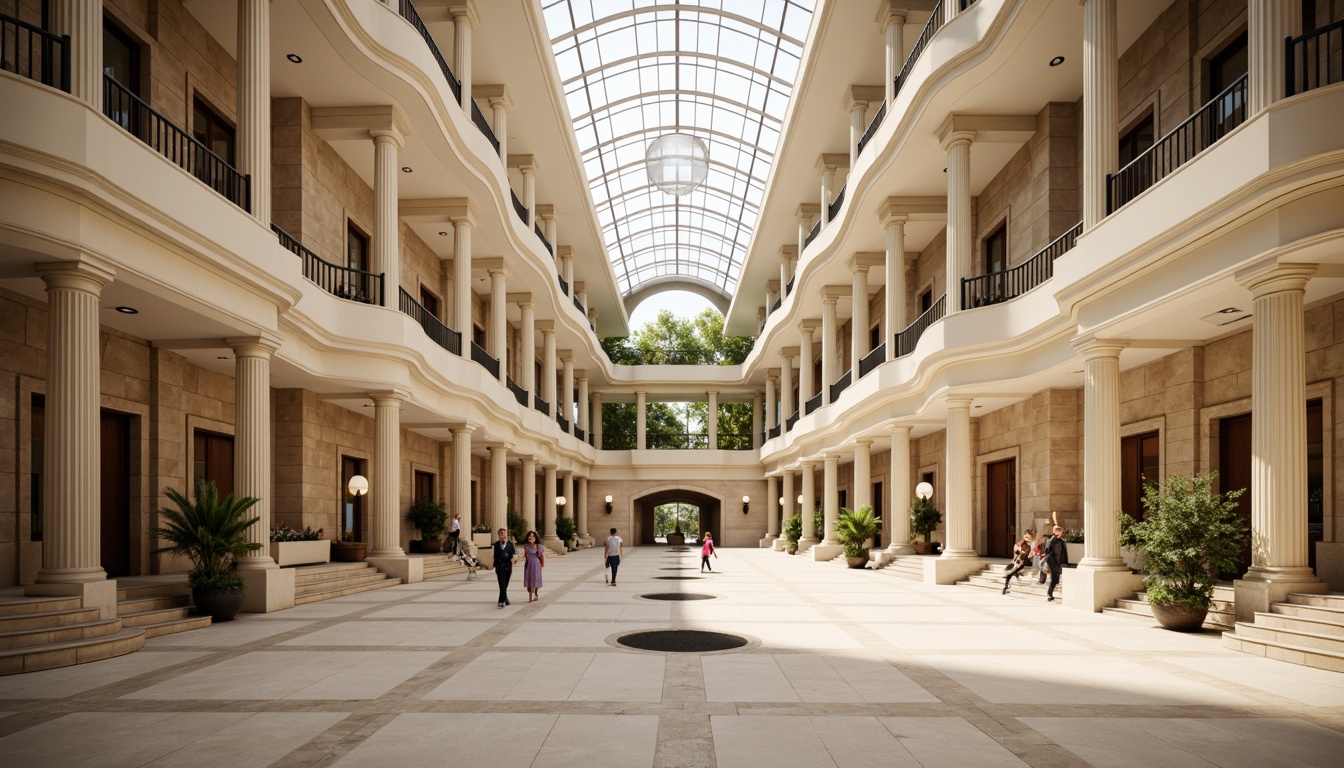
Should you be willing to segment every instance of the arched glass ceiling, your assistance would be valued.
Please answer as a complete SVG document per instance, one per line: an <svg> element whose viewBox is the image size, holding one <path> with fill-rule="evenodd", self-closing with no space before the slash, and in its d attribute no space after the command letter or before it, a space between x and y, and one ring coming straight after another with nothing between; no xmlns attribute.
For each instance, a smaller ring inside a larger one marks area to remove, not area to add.
<svg viewBox="0 0 1344 768"><path fill-rule="evenodd" d="M704 281L733 296L754 228L815 0L541 0L605 244L623 295L629 296L646 283L680 276ZM653 187L644 168L645 151L654 138L673 132L690 133L708 145L710 166L704 186L677 198Z"/></svg>

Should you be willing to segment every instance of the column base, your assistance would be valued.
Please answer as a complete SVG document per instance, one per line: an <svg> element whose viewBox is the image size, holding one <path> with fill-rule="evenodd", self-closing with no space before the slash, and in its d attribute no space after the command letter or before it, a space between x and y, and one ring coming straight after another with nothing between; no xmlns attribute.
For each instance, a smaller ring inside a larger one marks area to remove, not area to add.
<svg viewBox="0 0 1344 768"><path fill-rule="evenodd" d="M1061 576L1067 576L1068 580L1063 592L1063 601L1067 607L1098 613L1103 607L1113 606L1118 599L1129 598L1143 588L1143 577L1123 567L1102 569L1094 567L1081 566L1077 568L1064 570Z"/></svg>
<svg viewBox="0 0 1344 768"><path fill-rule="evenodd" d="M778 540L778 536L774 534L767 534L766 536L759 540L758 544L760 548L771 548L774 541Z"/></svg>
<svg viewBox="0 0 1344 768"><path fill-rule="evenodd" d="M843 553L844 547L838 544L833 544L821 543L811 547L810 552L814 561L829 561L839 556Z"/></svg>
<svg viewBox="0 0 1344 768"><path fill-rule="evenodd" d="M898 556L913 555L915 552L914 546L909 543L894 543L888 546L887 551L894 556Z"/></svg>
<svg viewBox="0 0 1344 768"><path fill-rule="evenodd" d="M1238 622L1253 622L1257 613L1269 613L1271 604L1287 602L1289 593L1323 594L1329 592L1329 585L1318 580L1308 571L1308 579L1292 580L1288 578L1269 580L1262 578L1250 578L1233 580L1235 617Z"/></svg>
<svg viewBox="0 0 1344 768"><path fill-rule="evenodd" d="M375 557L380 558L403 558L408 555L402 547L393 547L391 548L375 550L371 548L366 559Z"/></svg>
<svg viewBox="0 0 1344 768"><path fill-rule="evenodd" d="M97 581L62 583L37 583L24 586L25 596L44 597L79 597L83 608L95 608L99 610L99 620L106 620L117 618L117 588L115 580L103 579Z"/></svg>
<svg viewBox="0 0 1344 768"><path fill-rule="evenodd" d="M295 606L296 570L272 567L261 569L240 569L240 574L245 581L243 611L253 613L269 613L291 608Z"/></svg>
<svg viewBox="0 0 1344 768"><path fill-rule="evenodd" d="M943 559L956 559L979 558L978 553L973 549L955 549L945 548L940 556Z"/></svg>
<svg viewBox="0 0 1344 768"><path fill-rule="evenodd" d="M802 554L820 543L818 539L814 538L808 538L804 537L797 542L796 554Z"/></svg>
<svg viewBox="0 0 1344 768"><path fill-rule="evenodd" d="M787 545L787 540L781 537L776 539L771 543L771 548L775 551L786 551Z"/></svg>
<svg viewBox="0 0 1344 768"><path fill-rule="evenodd" d="M403 556L369 556L364 561L383 572L400 580L404 584L423 582L423 559Z"/></svg>
<svg viewBox="0 0 1344 768"><path fill-rule="evenodd" d="M556 555L564 555L567 550L565 543L556 536L551 535L543 538L541 542L542 545Z"/></svg>
<svg viewBox="0 0 1344 768"><path fill-rule="evenodd" d="M984 562L978 556L962 557L949 557L945 555L940 557L931 557L921 558L924 571L923 583L938 585L953 585L982 570L985 566Z"/></svg>

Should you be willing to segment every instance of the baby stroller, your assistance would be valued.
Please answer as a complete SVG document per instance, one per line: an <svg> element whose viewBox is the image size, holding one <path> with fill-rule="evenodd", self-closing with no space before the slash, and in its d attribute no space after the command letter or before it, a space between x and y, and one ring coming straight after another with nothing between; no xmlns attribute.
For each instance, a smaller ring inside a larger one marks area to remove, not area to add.
<svg viewBox="0 0 1344 768"><path fill-rule="evenodd" d="M467 580L473 580L477 578L477 571L480 566L479 560L472 553L473 546L470 543L459 538L456 549L452 555L454 559L467 567Z"/></svg>

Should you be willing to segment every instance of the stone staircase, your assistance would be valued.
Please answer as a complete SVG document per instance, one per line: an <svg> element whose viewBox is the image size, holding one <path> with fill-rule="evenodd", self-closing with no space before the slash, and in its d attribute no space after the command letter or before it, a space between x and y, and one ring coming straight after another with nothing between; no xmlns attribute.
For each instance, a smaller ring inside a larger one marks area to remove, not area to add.
<svg viewBox="0 0 1344 768"><path fill-rule="evenodd" d="M957 583L961 586L967 586L1002 594L1004 579L1009 569L1008 563L995 563ZM1022 571L1019 579L1014 579L1011 585L1009 595L1021 598L1027 598L1044 600L1047 596L1048 586L1048 578L1046 584L1039 583L1037 574L1031 567ZM1068 574L1067 569L1055 591L1056 600L1062 599Z"/></svg>
<svg viewBox="0 0 1344 768"><path fill-rule="evenodd" d="M882 573L906 580L922 582L924 577L923 560L929 556L913 555L898 556L891 560L881 569Z"/></svg>
<svg viewBox="0 0 1344 768"><path fill-rule="evenodd" d="M400 580L389 576L365 562L349 563L331 563L296 567L295 590L295 602L296 606L398 585Z"/></svg>
<svg viewBox="0 0 1344 768"><path fill-rule="evenodd" d="M185 581L145 584L127 583L118 580L118 616L124 627L143 629L145 639L208 627L212 623L210 617L197 615L192 611L190 590Z"/></svg>
<svg viewBox="0 0 1344 768"><path fill-rule="evenodd" d="M1216 586L1214 590L1214 594L1209 613L1202 627L1207 630L1231 630L1235 624L1234 591L1231 586ZM1155 618L1148 603L1146 593L1140 591L1132 598L1117 599L1115 607L1104 607L1101 613L1141 618L1153 623Z"/></svg>
<svg viewBox="0 0 1344 768"><path fill-rule="evenodd" d="M468 568L451 555L427 555L422 557L423 563L423 579L427 581L433 579L462 574L467 572Z"/></svg>
<svg viewBox="0 0 1344 768"><path fill-rule="evenodd" d="M100 619L98 609L84 609L79 598L14 598L0 601L0 676L62 667L110 658L134 652L143 647L146 635L144 629L124 627L121 618Z"/></svg>
<svg viewBox="0 0 1344 768"><path fill-rule="evenodd" d="M1311 594L1293 593L1288 595L1288 603L1272 603L1269 613L1256 613L1253 623L1235 621L1233 631L1223 633L1223 645L1228 648L1259 656L1337 672L1344 672L1344 594Z"/></svg>

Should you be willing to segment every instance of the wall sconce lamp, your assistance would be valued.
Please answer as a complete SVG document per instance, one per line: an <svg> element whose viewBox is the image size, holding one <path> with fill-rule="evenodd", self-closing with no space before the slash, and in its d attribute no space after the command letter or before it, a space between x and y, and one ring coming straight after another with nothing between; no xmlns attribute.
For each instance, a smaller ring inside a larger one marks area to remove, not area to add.
<svg viewBox="0 0 1344 768"><path fill-rule="evenodd" d="M563 509L567 502L566 498L563 496L557 496L555 502L558 508Z"/></svg>
<svg viewBox="0 0 1344 768"><path fill-rule="evenodd" d="M349 479L347 489L350 494L357 497L368 494L370 488L368 479L361 475L354 475Z"/></svg>
<svg viewBox="0 0 1344 768"><path fill-rule="evenodd" d="M802 494L798 494L796 501L800 508L804 501L804 498Z"/></svg>
<svg viewBox="0 0 1344 768"><path fill-rule="evenodd" d="M749 514L749 507L750 497L745 494L742 498L742 510L743 514Z"/></svg>
<svg viewBox="0 0 1344 768"><path fill-rule="evenodd" d="M927 501L933 494L933 488L931 484L927 482L920 482L916 487L915 492L916 496L921 499Z"/></svg>
<svg viewBox="0 0 1344 768"><path fill-rule="evenodd" d="M612 501L613 503L613 497L610 495L605 495L605 513L609 515L612 514L613 508Z"/></svg>

